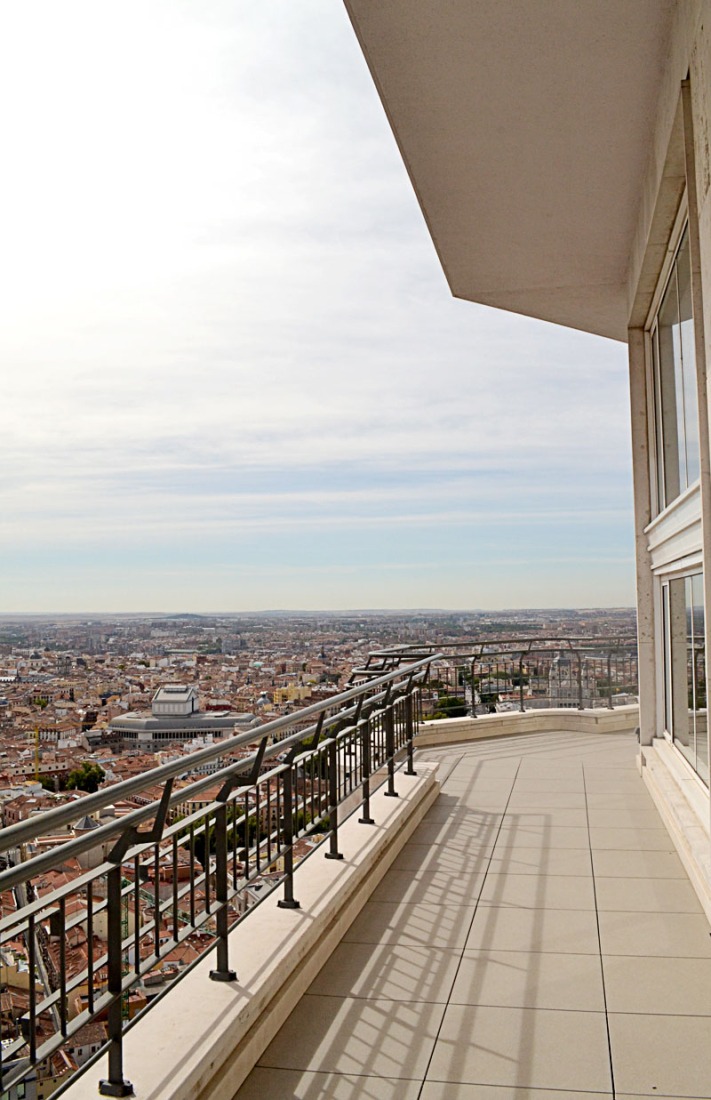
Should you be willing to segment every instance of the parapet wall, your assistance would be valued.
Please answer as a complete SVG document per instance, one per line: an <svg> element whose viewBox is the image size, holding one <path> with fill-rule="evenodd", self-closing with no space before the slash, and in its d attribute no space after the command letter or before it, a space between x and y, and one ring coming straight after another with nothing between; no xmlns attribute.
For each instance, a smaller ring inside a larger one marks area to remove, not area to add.
<svg viewBox="0 0 711 1100"><path fill-rule="evenodd" d="M615 733L635 729L639 721L639 709L637 704L610 709L546 709L489 714L476 718L462 718L440 719L425 722L421 727L416 742L418 748L507 736L541 732Z"/></svg>

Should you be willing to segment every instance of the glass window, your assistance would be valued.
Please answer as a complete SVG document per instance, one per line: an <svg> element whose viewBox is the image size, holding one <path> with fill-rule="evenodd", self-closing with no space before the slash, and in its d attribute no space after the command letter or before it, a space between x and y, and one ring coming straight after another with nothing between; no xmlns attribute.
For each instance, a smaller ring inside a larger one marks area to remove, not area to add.
<svg viewBox="0 0 711 1100"><path fill-rule="evenodd" d="M709 785L709 763L706 695L703 586L703 575L699 573L690 576L674 579L665 584L663 621L665 633L665 715L667 728L677 746L705 783Z"/></svg>
<svg viewBox="0 0 711 1100"><path fill-rule="evenodd" d="M699 478L699 446L698 409L689 245L687 229L683 235L652 331L658 488L658 503L660 512Z"/></svg>

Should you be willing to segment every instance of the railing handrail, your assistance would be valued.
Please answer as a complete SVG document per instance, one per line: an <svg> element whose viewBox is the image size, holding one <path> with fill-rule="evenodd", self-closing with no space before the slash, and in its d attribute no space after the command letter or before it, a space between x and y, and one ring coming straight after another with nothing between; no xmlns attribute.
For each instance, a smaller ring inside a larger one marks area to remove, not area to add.
<svg viewBox="0 0 711 1100"><path fill-rule="evenodd" d="M511 638L472 639L460 642L432 643L426 642L412 643L370 651L369 660L380 658L390 658L412 654L432 659L439 649L438 656L447 658L447 650L479 651L483 648L508 645L523 648L534 644L553 643L551 648L555 648L555 643L574 643L589 647L600 646L637 645L637 634L582 636L558 634L546 636L518 636Z"/></svg>
<svg viewBox="0 0 711 1100"><path fill-rule="evenodd" d="M310 717L317 717L334 707L339 707L407 675L413 675L431 663L433 657L429 656L389 671L374 679L304 708L293 714L281 716L245 732L152 769L139 776L120 781L92 794L85 795L74 802L45 811L38 815L0 830L0 852L20 846L40 836L50 835L56 829L89 815L129 796L178 776L188 768L192 769L253 742L259 741ZM222 772L232 771L249 763L246 759L234 762L219 772L196 781L196 786L206 789L218 782ZM286 738L267 749L266 756L271 757L284 751L294 741L304 737L304 731L300 730L291 738ZM0 874L0 890L10 888L6 883L7 871ZM143 815L141 820L152 816L148 805L135 813ZM99 829L91 833L92 847L96 844ZM184 796L187 787L178 792Z"/></svg>

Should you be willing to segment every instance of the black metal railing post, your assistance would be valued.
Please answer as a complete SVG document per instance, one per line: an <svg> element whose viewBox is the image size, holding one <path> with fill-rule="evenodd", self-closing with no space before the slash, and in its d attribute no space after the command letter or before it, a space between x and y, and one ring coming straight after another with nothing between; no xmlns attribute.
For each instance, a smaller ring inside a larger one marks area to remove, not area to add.
<svg viewBox="0 0 711 1100"><path fill-rule="evenodd" d="M370 813L370 788L371 766L371 727L370 715L361 724L361 749L362 771L362 813L358 822L371 825L375 823Z"/></svg>
<svg viewBox="0 0 711 1100"><path fill-rule="evenodd" d="M608 708L612 710L613 706L612 695L613 695L612 686L612 655L610 651L608 651L607 666L608 694Z"/></svg>
<svg viewBox="0 0 711 1100"><path fill-rule="evenodd" d="M123 1075L123 1022L122 999L123 995L122 966L123 947L122 942L122 889L121 866L119 862L107 874L107 919L108 991L112 998L108 1011L107 1023L108 1051L108 1078L100 1081L99 1092L102 1096L123 1097L134 1095L133 1085Z"/></svg>
<svg viewBox="0 0 711 1100"><path fill-rule="evenodd" d="M300 904L294 897L294 860L293 856L294 826L293 808L294 804L293 764L290 759L284 773L283 784L284 809L283 822L284 844L284 897L277 902L278 908L291 909L300 909Z"/></svg>
<svg viewBox="0 0 711 1100"><path fill-rule="evenodd" d="M328 787L329 809L329 850L324 858L339 860L343 859L343 854L339 851L338 838L338 777L337 758L338 746L337 736L335 732L328 746Z"/></svg>
<svg viewBox="0 0 711 1100"><path fill-rule="evenodd" d="M215 919L217 943L217 967L209 972L210 980L225 982L237 980L237 974L229 967L229 948L228 944L229 926L228 901L229 895L227 820L227 805L223 800L215 810L215 892L216 914ZM205 866L206 882L209 876L210 853L209 828L206 820L205 853Z"/></svg>
<svg viewBox="0 0 711 1100"><path fill-rule="evenodd" d="M405 699L405 717L407 748L407 766L405 774L409 776L416 776L417 773L414 768L414 742L415 728L413 698L413 690L410 683Z"/></svg>
<svg viewBox="0 0 711 1100"><path fill-rule="evenodd" d="M395 747L394 724L394 703L389 701L384 717L385 725L386 750L387 770L388 775L387 784L387 789L384 794L388 797L398 797L398 793L395 788Z"/></svg>

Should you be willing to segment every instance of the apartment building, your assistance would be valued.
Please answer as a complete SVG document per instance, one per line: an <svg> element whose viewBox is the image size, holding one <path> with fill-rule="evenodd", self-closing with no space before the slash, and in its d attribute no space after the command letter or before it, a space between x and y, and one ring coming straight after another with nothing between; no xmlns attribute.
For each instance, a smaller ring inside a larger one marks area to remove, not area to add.
<svg viewBox="0 0 711 1100"><path fill-rule="evenodd" d="M640 765L706 909L711 915L711 870L706 656L711 608L711 474L707 375L711 349L706 333L711 296L711 4L706 0L633 0L572 4L557 0L531 0L517 5L449 1L435 10L426 0L398 0L382 5L361 0L345 3L408 171L452 293L458 297L628 343L632 432L641 706Z"/></svg>

